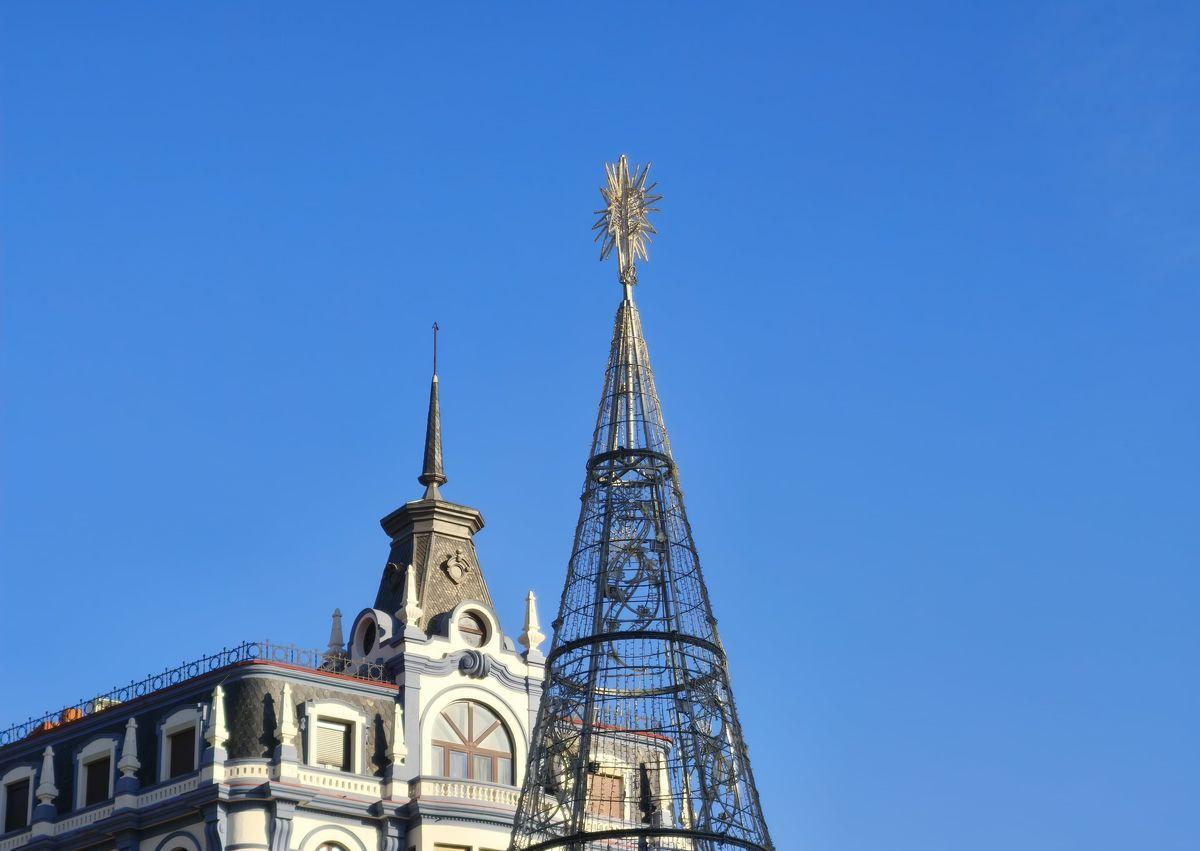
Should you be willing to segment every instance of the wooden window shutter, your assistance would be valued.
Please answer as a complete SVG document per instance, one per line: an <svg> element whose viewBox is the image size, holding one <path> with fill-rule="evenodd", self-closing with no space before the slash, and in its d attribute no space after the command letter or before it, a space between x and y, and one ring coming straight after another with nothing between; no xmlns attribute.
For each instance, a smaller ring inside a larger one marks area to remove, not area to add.
<svg viewBox="0 0 1200 851"><path fill-rule="evenodd" d="M587 809L589 813L611 819L622 819L624 815L624 781L622 777L603 774L594 774L589 777L589 797Z"/></svg>

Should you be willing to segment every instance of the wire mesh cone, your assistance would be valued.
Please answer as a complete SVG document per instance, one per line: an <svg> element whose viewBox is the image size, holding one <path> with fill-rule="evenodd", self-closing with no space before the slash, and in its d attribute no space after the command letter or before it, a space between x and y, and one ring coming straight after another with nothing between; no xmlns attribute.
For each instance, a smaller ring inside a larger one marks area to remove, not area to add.
<svg viewBox="0 0 1200 851"><path fill-rule="evenodd" d="M550 849L772 849L730 692L726 664L690 530L636 307L628 297L619 309L584 489L581 512L562 600L511 846L515 850Z"/></svg>

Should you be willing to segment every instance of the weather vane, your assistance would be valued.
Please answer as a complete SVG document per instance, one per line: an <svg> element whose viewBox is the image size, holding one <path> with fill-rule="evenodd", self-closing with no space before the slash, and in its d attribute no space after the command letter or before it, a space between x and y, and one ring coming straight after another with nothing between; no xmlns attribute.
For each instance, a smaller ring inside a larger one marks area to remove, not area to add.
<svg viewBox="0 0 1200 851"><path fill-rule="evenodd" d="M649 214L660 211L655 205L663 196L653 193L658 183L647 184L651 164L634 167L632 174L626 155L622 154L616 164L605 164L607 185L599 189L606 205L603 209L595 211L600 217L593 227L597 234L595 240L601 242L601 260L607 259L615 248L618 256L619 274L627 298L632 297L632 286L637 283L636 259L648 260L647 247L656 230L649 220Z"/></svg>

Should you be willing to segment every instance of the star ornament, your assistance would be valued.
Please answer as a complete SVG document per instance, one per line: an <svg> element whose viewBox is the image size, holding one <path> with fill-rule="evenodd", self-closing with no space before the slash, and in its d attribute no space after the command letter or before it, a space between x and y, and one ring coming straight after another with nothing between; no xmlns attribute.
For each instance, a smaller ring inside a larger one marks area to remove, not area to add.
<svg viewBox="0 0 1200 851"><path fill-rule="evenodd" d="M607 259L615 248L623 280L637 259L648 260L647 247L656 230L649 220L649 214L659 212L659 208L655 205L663 196L653 193L658 183L647 184L651 165L634 166L632 173L626 155L621 155L618 162L606 164L607 185L599 189L606 205L603 209L595 211L600 217L592 227L597 233L594 240L601 243L601 260Z"/></svg>

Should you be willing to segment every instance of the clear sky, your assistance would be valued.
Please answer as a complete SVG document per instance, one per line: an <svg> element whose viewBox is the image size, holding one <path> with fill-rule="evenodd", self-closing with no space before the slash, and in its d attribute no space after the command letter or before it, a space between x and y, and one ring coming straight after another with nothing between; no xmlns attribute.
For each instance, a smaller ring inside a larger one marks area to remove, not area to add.
<svg viewBox="0 0 1200 851"><path fill-rule="evenodd" d="M480 507L489 522L477 543L506 630L518 632L524 590L536 588L549 623L561 589L619 285L590 240L604 159L652 160L666 198L638 296L693 523L726 647L767 817L781 851L1195 851L1199 846L1200 381L1200 7L1193 3L699 4L7 3L0 7L3 498L0 726L250 637L323 646L335 605L351 616L372 601L388 547L376 519L417 495L432 320L440 321L448 498Z"/></svg>

